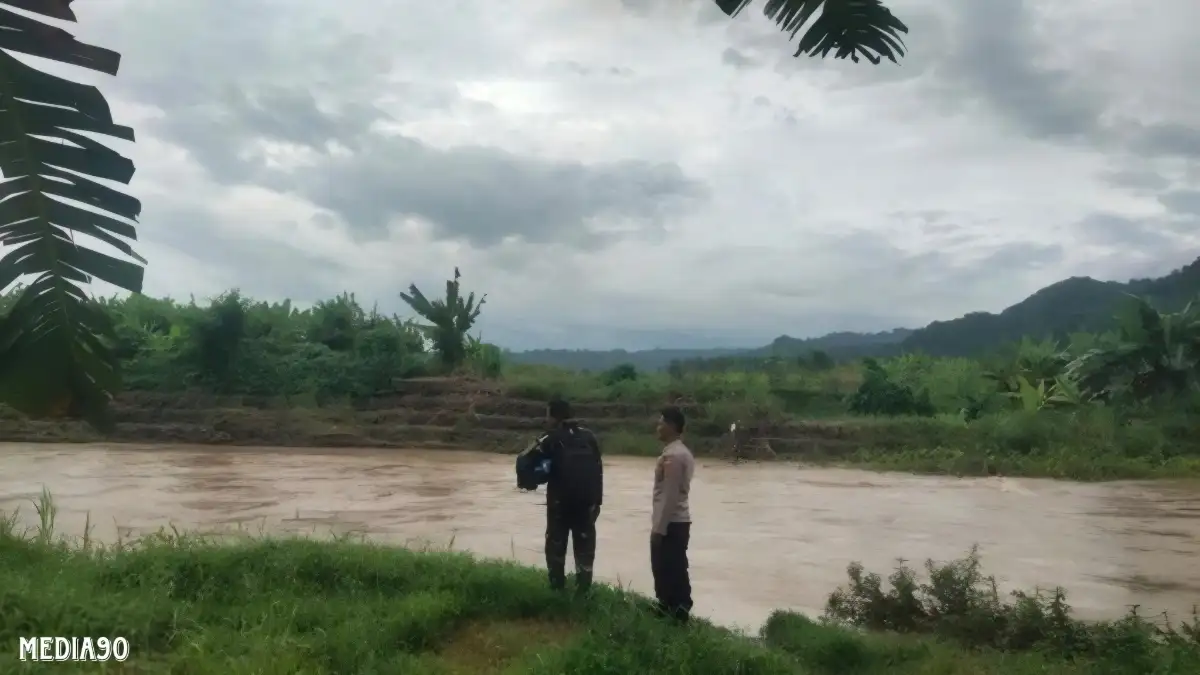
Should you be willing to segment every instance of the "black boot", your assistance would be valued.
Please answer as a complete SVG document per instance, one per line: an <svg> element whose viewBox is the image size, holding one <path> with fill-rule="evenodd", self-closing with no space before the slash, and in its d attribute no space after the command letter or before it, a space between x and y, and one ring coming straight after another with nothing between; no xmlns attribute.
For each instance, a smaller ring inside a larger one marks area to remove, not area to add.
<svg viewBox="0 0 1200 675"><path fill-rule="evenodd" d="M549 574L549 584L551 589L557 591L565 590L566 581L564 572L550 571Z"/></svg>
<svg viewBox="0 0 1200 675"><path fill-rule="evenodd" d="M592 585L592 573L590 572L577 572L575 578L575 588L576 594L581 596L586 595L590 592Z"/></svg>

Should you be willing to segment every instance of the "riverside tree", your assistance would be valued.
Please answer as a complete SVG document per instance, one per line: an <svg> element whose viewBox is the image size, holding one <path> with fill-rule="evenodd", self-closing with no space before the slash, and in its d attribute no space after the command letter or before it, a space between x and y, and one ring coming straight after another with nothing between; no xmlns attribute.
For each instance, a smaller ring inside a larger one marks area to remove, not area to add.
<svg viewBox="0 0 1200 675"><path fill-rule="evenodd" d="M477 301L473 291L464 299L460 292L460 270L455 266L453 279L446 281L445 298L429 301L414 284L410 285L408 293L401 293L400 297L420 316L430 323L419 327L430 342L442 365L448 372L460 368L466 360L468 332L475 323L486 300L486 294Z"/></svg>

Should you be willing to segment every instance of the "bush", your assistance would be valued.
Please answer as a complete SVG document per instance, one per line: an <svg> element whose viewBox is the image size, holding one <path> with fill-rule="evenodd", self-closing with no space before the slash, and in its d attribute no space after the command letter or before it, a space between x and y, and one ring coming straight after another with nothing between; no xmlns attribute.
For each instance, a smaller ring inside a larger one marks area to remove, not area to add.
<svg viewBox="0 0 1200 675"><path fill-rule="evenodd" d="M965 558L943 564L926 561L927 583L918 583L916 572L901 561L889 577L886 591L878 574L865 572L861 564L853 563L848 568L849 584L835 591L828 599L825 615L828 621L881 631L935 635L973 649L985 648L1011 652L1035 650L1050 653L1065 659L1092 659L1104 662L1105 672L1138 675L1154 672L1200 672L1200 624L1195 616L1179 626L1158 626L1139 617L1135 611L1119 621L1088 623L1073 618L1061 587L1047 594L1012 592L1010 602L1002 599L994 578L982 575L978 550L973 548ZM1174 670L1156 671L1157 664L1172 663Z"/></svg>
<svg viewBox="0 0 1200 675"><path fill-rule="evenodd" d="M936 411L930 399L928 391L923 389L918 395L910 387L893 381L879 363L873 359L864 359L864 376L862 384L850 399L849 406L851 412L862 415L898 416L907 415L930 417L934 415Z"/></svg>

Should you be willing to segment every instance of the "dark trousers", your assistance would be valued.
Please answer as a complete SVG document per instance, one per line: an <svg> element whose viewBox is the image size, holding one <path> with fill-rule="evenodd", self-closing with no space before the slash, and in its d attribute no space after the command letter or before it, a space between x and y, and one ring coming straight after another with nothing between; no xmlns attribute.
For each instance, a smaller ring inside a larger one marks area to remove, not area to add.
<svg viewBox="0 0 1200 675"><path fill-rule="evenodd" d="M547 523L545 539L545 553L551 586L557 589L565 587L565 573L568 536L571 540L576 573L576 585L581 591L591 586L596 547L596 523L600 510L599 505L562 503L550 503L547 508Z"/></svg>
<svg viewBox="0 0 1200 675"><path fill-rule="evenodd" d="M690 523L669 523L666 534L660 538L652 538L651 547L651 563L659 612L680 620L687 620L693 605L687 554L690 536Z"/></svg>

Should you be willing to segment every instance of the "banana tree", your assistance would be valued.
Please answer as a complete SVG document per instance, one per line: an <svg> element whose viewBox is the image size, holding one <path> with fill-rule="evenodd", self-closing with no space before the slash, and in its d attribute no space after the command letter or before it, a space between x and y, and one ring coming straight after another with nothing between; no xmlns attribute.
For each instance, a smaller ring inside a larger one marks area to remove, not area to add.
<svg viewBox="0 0 1200 675"><path fill-rule="evenodd" d="M144 260L133 251L129 242L136 239L135 221L141 210L140 201L97 180L128 184L135 170L132 161L80 131L134 141L133 129L115 124L105 98L98 89L46 73L15 58L12 51L116 75L121 58L118 53L76 41L69 32L4 7L64 21L77 21L68 0L0 0L0 171L7 180L0 186L0 243L7 251L0 261L0 290L24 280L19 296L0 318L0 401L31 416L80 416L98 423L119 383L116 356L110 347L115 332L107 316L83 289L96 278L133 293L142 290ZM102 243L125 257L95 247Z"/></svg>
<svg viewBox="0 0 1200 675"><path fill-rule="evenodd" d="M460 292L460 272L456 266L453 279L446 282L446 294L444 299L429 300L414 284L410 285L408 293L400 293L401 299L430 324L419 327L432 344L444 367L449 371L461 367L467 356L467 334L477 319L486 300L486 294L476 302L474 291L464 299Z"/></svg>
<svg viewBox="0 0 1200 675"><path fill-rule="evenodd" d="M856 63L865 58L873 64L879 64L884 57L895 63L906 53L900 34L908 32L908 28L887 9L880 0L766 0L763 13L794 39L815 14L820 13L800 38L795 56L805 55L824 58L831 54L840 59L849 58ZM752 4L753 0L715 0L719 8L728 16L735 16Z"/></svg>
<svg viewBox="0 0 1200 675"><path fill-rule="evenodd" d="M1036 379L1032 382L1023 375L1017 375L1013 381L1017 390L1005 393L1022 410L1032 412L1050 408L1059 408L1077 406L1084 402L1084 396L1076 383L1063 376L1056 376L1052 379Z"/></svg>
<svg viewBox="0 0 1200 675"><path fill-rule="evenodd" d="M1143 400L1159 395L1198 389L1200 382L1200 309L1191 303L1180 312L1164 313L1158 311L1142 299L1131 296L1131 301L1118 316L1117 338L1112 346L1088 350L1069 364L1066 374L1088 398L1100 399L1127 398Z"/></svg>

